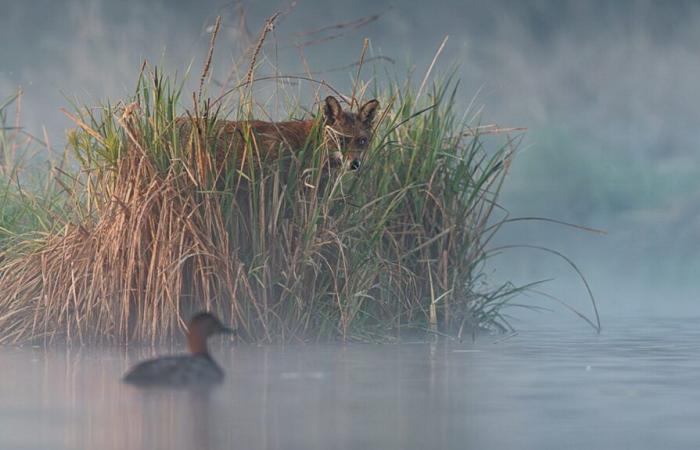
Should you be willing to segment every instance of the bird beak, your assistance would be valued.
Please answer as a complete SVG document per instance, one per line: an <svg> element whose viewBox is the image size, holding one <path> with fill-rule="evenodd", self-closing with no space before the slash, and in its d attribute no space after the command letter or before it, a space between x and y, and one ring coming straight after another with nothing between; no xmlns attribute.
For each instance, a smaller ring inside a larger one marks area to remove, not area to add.
<svg viewBox="0 0 700 450"><path fill-rule="evenodd" d="M229 334L235 336L237 336L237 329L234 329L222 326L220 330L218 331L222 334Z"/></svg>

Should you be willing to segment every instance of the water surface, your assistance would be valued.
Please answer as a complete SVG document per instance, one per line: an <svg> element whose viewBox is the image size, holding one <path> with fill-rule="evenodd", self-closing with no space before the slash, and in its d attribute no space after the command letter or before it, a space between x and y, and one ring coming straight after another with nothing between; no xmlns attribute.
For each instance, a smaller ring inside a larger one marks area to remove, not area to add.
<svg viewBox="0 0 700 450"><path fill-rule="evenodd" d="M234 346L226 342L215 345L214 354L228 374L223 386L207 391L144 390L121 384L119 377L132 363L155 352L151 349L108 349L0 347L0 449L467 449L654 449L697 448L700 443L700 356L698 319L629 320L613 324L599 337L585 330L542 329L522 332L508 339L485 337L473 343L378 345L339 345L272 347Z"/></svg>

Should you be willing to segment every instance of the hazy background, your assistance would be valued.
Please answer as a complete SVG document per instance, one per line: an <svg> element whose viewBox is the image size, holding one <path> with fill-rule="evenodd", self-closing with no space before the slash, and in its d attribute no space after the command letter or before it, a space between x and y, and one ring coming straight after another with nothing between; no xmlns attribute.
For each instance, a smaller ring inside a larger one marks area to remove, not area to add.
<svg viewBox="0 0 700 450"><path fill-rule="evenodd" d="M264 19L276 10L285 10L266 48L266 57L277 60L280 73L297 73L304 70L294 44L345 35L303 48L311 70L321 70L349 64L358 58L364 36L371 40L372 54L389 56L396 62L377 65L402 75L411 67L420 80L444 36L450 36L438 65L443 68L460 63L462 105L466 108L474 98L477 109L483 106L482 122L529 128L502 201L514 216L543 216L608 230L604 237L542 223L517 223L505 228L499 242L545 245L572 257L587 276L600 302L603 318L626 314L698 314L700 227L700 160L698 132L700 121L700 3L689 1L660 2L646 1L403 1L399 2L308 0L291 4L272 1L242 2L246 22L254 40ZM90 104L103 99L120 99L131 93L144 57L181 74L191 62L198 74L210 37L208 31L218 13L225 19L215 56L215 77L225 77L233 55L251 38L239 30L240 9L236 2L141 0L111 1L49 0L28 2L0 0L0 99L23 87L23 121L29 131L40 135L45 125L54 148L62 148L65 127L71 125L58 110L74 99ZM566 264L552 256L531 250L516 250L500 256L489 269L494 277L524 281L554 277L547 290L588 311L584 289ZM311 35L297 33L357 19L373 14L382 16L357 30L348 27ZM317 75L345 91L350 91L350 70ZM560 320L562 315L545 314L544 320Z"/></svg>

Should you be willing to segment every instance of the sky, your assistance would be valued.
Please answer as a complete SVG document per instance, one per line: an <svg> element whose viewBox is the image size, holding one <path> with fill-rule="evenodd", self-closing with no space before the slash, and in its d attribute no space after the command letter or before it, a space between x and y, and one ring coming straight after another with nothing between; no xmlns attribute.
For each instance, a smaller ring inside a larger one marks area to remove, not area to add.
<svg viewBox="0 0 700 450"><path fill-rule="evenodd" d="M225 77L236 54L257 35L264 19L276 11L284 11L263 53L282 73L299 73L304 68L294 44L333 38L304 46L304 58L312 69L325 70L357 61L364 37L369 39L371 55L392 58L376 65L400 76L410 71L421 77L444 38L449 37L435 69L442 72L456 65L461 84L460 104L481 111L481 122L528 128L501 201L513 216L547 217L606 230L605 236L535 221L514 223L503 230L498 243L536 244L553 248L575 261L597 295L603 314L699 314L697 301L700 240L700 153L698 149L700 45L700 3L689 1L465 1L345 1L249 2L138 0L48 0L27 2L0 0L0 100L23 89L22 120L28 131L42 136L44 126L54 148L62 148L69 122L59 108L127 97L132 92L143 59L160 64L172 73L184 73L190 65L199 73L216 15L223 15L223 25L215 55L214 77ZM585 291L566 261L534 250L518 250L499 256L489 268L495 278L522 280L555 278L548 290L585 310ZM345 92L351 90L351 71L326 72L320 76ZM377 14L378 18L360 27L335 28L320 34L303 33ZM242 10L249 34L241 31Z"/></svg>

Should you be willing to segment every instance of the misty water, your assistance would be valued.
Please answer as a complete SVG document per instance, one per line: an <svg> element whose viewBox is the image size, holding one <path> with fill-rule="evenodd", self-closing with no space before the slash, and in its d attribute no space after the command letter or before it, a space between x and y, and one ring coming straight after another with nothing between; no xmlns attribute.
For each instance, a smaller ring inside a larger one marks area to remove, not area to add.
<svg viewBox="0 0 700 450"><path fill-rule="evenodd" d="M700 440L700 353L699 302L700 196L697 79L700 68L700 2L510 0L405 2L308 0L298 3L272 34L268 54L282 74L304 70L293 44L307 40L298 33L377 14L382 18L321 45L310 45L304 54L314 71L336 68L358 59L364 36L370 38L371 54L392 57L394 64L381 63L377 70L422 78L444 36L451 36L436 67L443 71L456 62L462 89L457 103L482 111L481 122L529 128L504 189L503 204L515 216L543 216L608 230L605 237L530 221L504 228L500 243L550 246L572 258L588 279L599 302L604 328L600 336L580 324L562 326L563 310L520 325L516 336L481 337L474 343L260 347L218 342L213 353L228 374L224 383L211 391L138 390L119 381L124 371L138 360L179 349L0 346L0 450L11 449L557 449L696 449ZM22 87L22 122L28 132L46 139L55 152L65 145L65 128L75 126L58 109L108 99L115 102L132 94L144 58L180 75L191 62L197 73L206 52L215 15L225 17L213 68L214 78L223 79L245 36L240 33L234 1L80 0L0 1L0 102ZM556 277L546 288L585 313L591 313L580 281L560 259L526 251L506 253L492 268L495 276L522 284ZM252 39L266 17L289 2L244 1ZM344 93L352 89L347 70L319 74ZM554 304L519 298L518 302L550 307ZM314 100L307 91L301 102L311 109ZM271 66L262 64L262 74L273 73Z"/></svg>
<svg viewBox="0 0 700 450"><path fill-rule="evenodd" d="M645 449L694 448L700 440L700 408L700 332L695 319L642 319L614 321L599 337L589 330L540 327L510 336L481 336L476 342L406 343L399 345L319 345L276 347L258 347L218 342L213 353L228 374L222 385L207 391L134 388L120 382L120 375L135 361L169 349L0 347L0 449L325 449Z"/></svg>

